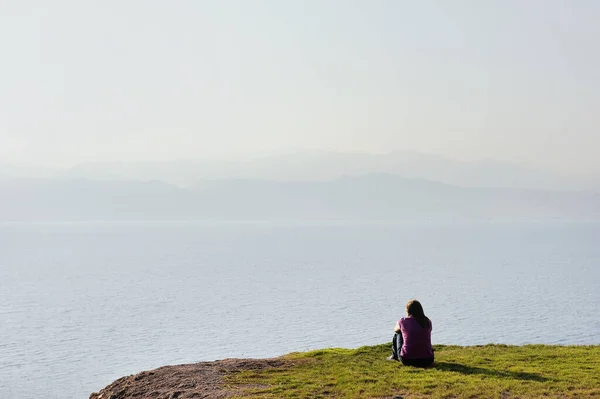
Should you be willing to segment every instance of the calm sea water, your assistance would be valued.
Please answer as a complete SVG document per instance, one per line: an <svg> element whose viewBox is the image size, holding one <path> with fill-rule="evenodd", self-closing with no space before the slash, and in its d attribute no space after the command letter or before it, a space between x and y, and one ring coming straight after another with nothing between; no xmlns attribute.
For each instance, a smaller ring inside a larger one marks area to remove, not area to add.
<svg viewBox="0 0 600 399"><path fill-rule="evenodd" d="M283 225L267 224L89 224L0 224L0 398L85 398L119 377L164 365L232 357L266 357L324 347L350 347L387 342L408 298L420 298L434 325L433 342L464 345L494 343L600 344L600 223L360 224Z"/></svg>

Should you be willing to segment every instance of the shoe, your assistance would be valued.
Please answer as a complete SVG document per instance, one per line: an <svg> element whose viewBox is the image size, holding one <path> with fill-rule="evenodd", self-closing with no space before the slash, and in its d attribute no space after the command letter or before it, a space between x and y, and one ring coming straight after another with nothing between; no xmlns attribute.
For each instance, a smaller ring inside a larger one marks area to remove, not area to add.
<svg viewBox="0 0 600 399"><path fill-rule="evenodd" d="M392 355L391 355L387 357L386 360L391 361L395 361L399 360Z"/></svg>

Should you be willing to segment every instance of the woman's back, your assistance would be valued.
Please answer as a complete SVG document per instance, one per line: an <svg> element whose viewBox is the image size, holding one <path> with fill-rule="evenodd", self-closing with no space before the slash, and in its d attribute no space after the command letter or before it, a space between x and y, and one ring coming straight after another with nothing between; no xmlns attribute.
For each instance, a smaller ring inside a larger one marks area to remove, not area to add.
<svg viewBox="0 0 600 399"><path fill-rule="evenodd" d="M404 317L399 320L394 328L395 333L392 342L392 354L387 360L401 360L404 365L408 365L420 367L429 367L434 361L434 355L431 340L432 323L425 315L423 308L419 301L412 299L406 306L406 313L408 317Z"/></svg>
<svg viewBox="0 0 600 399"><path fill-rule="evenodd" d="M412 359L433 358L434 355L431 343L431 337L432 325L431 321L427 319L429 326L425 327L422 327L417 320L412 317L403 317L398 324L400 325L403 342L400 355L403 358Z"/></svg>

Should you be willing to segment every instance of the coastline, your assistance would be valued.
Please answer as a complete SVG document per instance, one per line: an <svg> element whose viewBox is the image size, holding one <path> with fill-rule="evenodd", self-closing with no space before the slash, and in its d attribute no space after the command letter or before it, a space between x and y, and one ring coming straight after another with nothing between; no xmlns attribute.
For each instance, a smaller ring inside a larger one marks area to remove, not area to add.
<svg viewBox="0 0 600 399"><path fill-rule="evenodd" d="M90 395L89 399L118 399L141 398L172 399L207 398L239 398L244 397L267 398L289 397L398 398L519 398L587 398L600 397L600 345L576 346L535 345L511 346L507 345L459 346L435 345L436 361L433 367L422 369L403 366L399 363L384 360L390 349L389 343L350 350L333 348L301 353L293 353L271 359L228 359L184 365L167 366L121 378L99 391Z"/></svg>

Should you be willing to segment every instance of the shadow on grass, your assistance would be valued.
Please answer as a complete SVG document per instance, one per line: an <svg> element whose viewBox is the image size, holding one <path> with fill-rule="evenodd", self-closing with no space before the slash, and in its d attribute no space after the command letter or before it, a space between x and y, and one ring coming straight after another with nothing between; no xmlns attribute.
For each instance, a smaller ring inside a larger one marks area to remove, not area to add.
<svg viewBox="0 0 600 399"><path fill-rule="evenodd" d="M499 378L509 378L519 380L542 382L550 381L550 380L537 374L521 372L499 371L490 369L468 366L455 363L443 362L436 362L430 367L438 370L456 372L468 375L482 375Z"/></svg>

